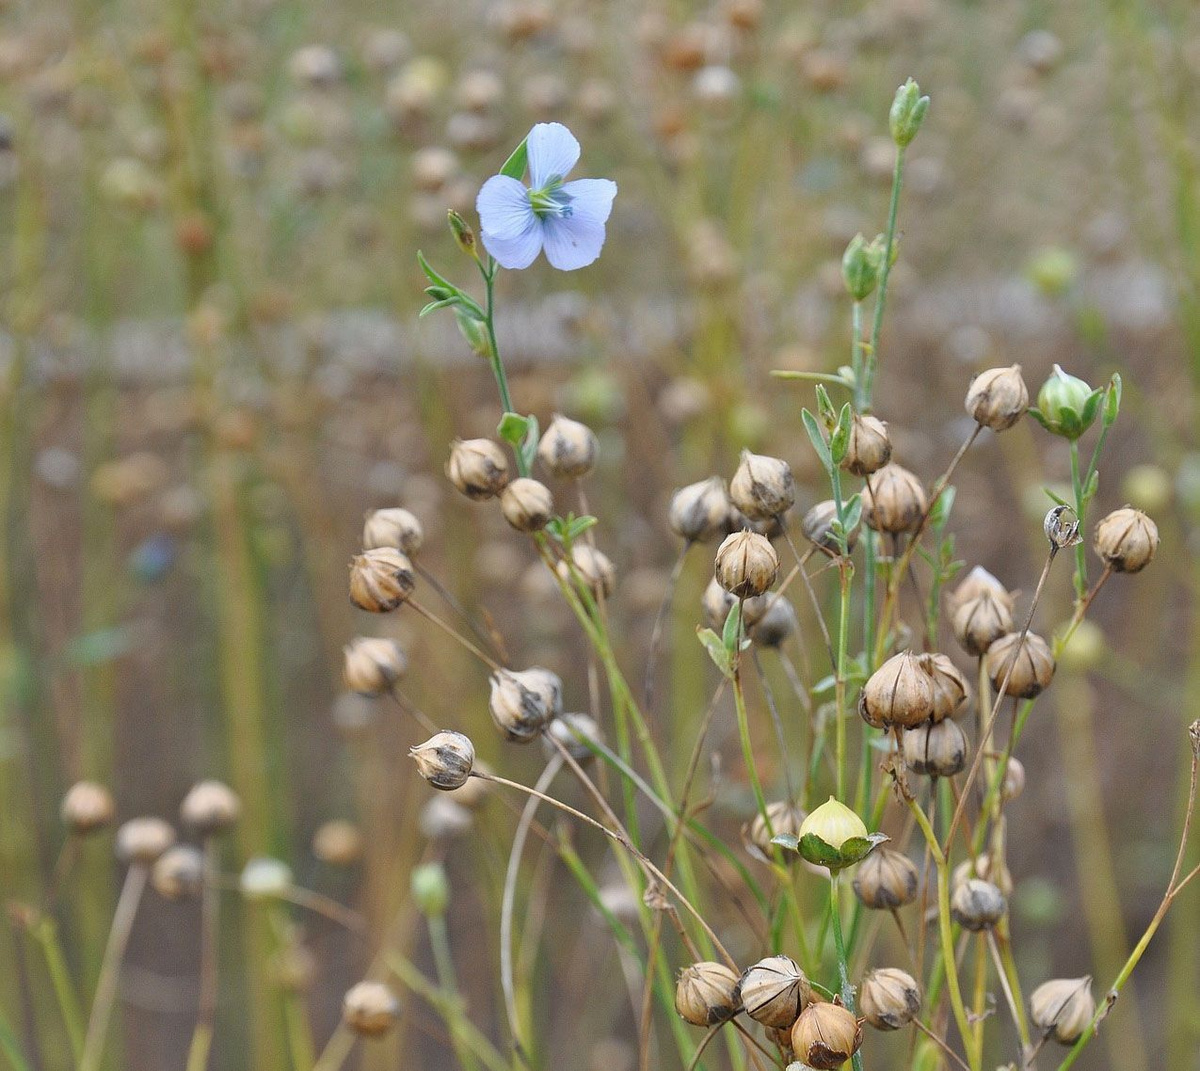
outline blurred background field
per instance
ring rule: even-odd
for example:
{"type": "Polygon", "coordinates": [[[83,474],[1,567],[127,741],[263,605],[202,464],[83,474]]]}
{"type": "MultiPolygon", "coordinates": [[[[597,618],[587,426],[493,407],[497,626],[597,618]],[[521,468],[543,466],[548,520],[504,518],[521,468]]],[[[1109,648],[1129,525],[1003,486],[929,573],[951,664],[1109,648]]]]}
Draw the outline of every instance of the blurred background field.
{"type": "MultiPolygon", "coordinates": [[[[539,265],[501,278],[500,334],[522,411],[585,419],[601,439],[590,507],[620,576],[612,612],[631,679],[640,680],[652,622],[679,546],[664,522],[671,489],[734,468],[742,445],[788,458],[808,503],[824,496],[798,416],[812,389],[770,378],[771,368],[830,371],[849,359],[849,310],[838,268],[848,240],[883,229],[894,158],[885,113],[895,86],[912,74],[934,103],[910,155],[876,405],[908,467],[932,480],[970,429],[961,398],[974,371],[1018,361],[1035,390],[1056,363],[1098,385],[1120,370],[1126,402],[1101,474],[1100,512],[1129,502],[1153,513],[1164,536],[1159,558],[1135,583],[1112,585],[1022,743],[1031,789],[1012,809],[1013,922],[1029,977],[1094,972],[1101,992],[1157,905],[1173,860],[1186,770],[1181,728],[1196,717],[1200,684],[1200,424],[1200,10],[1186,0],[811,3],[359,2],[319,5],[290,0],[4,0],[0,17],[0,882],[6,902],[45,907],[64,840],[57,803],[81,776],[112,786],[119,818],[175,812],[193,781],[220,776],[241,793],[246,813],[223,859],[229,874],[258,853],[289,860],[299,883],[356,907],[377,936],[398,913],[418,964],[430,954],[404,906],[413,862],[445,857],[453,890],[449,931],[472,1018],[492,1037],[505,1037],[494,966],[495,912],[514,816],[496,800],[452,836],[404,754],[424,734],[395,707],[341,695],[342,644],[361,631],[402,639],[413,665],[403,691],[435,721],[471,732],[487,762],[531,784],[539,756],[501,748],[488,723],[483,672],[415,615],[368,621],[346,601],[346,571],[367,509],[404,504],[426,525],[422,562],[472,613],[490,618],[518,663],[577,668],[583,648],[530,550],[491,512],[456,497],[441,474],[450,439],[495,433],[494,383],[445,318],[423,320],[418,248],[462,284],[475,283],[444,226],[447,207],[474,221],[474,194],[536,121],[564,121],[584,144],[580,175],[613,177],[621,187],[600,261],[570,276],[539,265]],[[339,867],[313,857],[312,834],[329,819],[352,819],[367,837],[361,862],[339,867]]],[[[229,896],[214,1067],[288,1068],[281,1023],[300,1006],[321,1048],[372,949],[319,916],[243,906],[229,896]],[[279,955],[302,945],[312,956],[313,982],[301,996],[280,995],[279,955]]],[[[627,1001],[605,929],[547,856],[523,884],[526,963],[549,1067],[625,1071],[636,1056],[627,1001]]],[[[1041,568],[1042,485],[1067,479],[1066,460],[1028,422],[971,453],[957,477],[958,554],[1028,591],[1041,568]]],[[[1081,1068],[1200,1068],[1200,895],[1191,888],[1081,1068]]],[[[182,1068],[197,999],[198,908],[149,898],[133,931],[110,1067],[182,1068]]],[[[683,571],[654,716],[664,739],[690,740],[712,690],[692,638],[709,563],[699,555],[683,571]]],[[[87,843],[54,909],[76,978],[92,987],[122,872],[105,841],[87,843]]],[[[28,1013],[43,1025],[45,1068],[70,1067],[43,964],[19,925],[0,938],[0,1008],[14,1030],[28,1013]]],[[[403,1036],[365,1052],[362,1067],[455,1066],[441,1022],[408,996],[403,1036]]],[[[717,747],[730,755],[712,819],[732,840],[753,809],[728,721],[717,747]]],[[[1045,599],[1050,624],[1070,615],[1065,569],[1045,599]]]]}

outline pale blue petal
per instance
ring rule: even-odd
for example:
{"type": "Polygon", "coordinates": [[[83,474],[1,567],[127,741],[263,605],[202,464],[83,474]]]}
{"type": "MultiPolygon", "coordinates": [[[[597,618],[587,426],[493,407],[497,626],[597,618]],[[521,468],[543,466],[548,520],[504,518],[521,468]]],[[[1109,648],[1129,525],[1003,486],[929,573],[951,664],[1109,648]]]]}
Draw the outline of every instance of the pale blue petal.
{"type": "Polygon", "coordinates": [[[530,203],[527,189],[518,180],[497,174],[486,181],[477,196],[476,209],[480,219],[482,231],[495,237],[509,237],[524,233],[530,221],[536,218],[530,203]]]}
{"type": "Polygon", "coordinates": [[[530,265],[542,249],[545,232],[543,223],[531,212],[525,225],[521,231],[504,234],[494,234],[482,229],[481,236],[484,247],[504,269],[524,269],[530,265]]]}
{"type": "Polygon", "coordinates": [[[561,123],[539,123],[532,128],[527,140],[527,156],[531,187],[535,190],[544,189],[553,178],[561,180],[575,167],[580,155],[580,144],[567,128],[561,123]]]}
{"type": "Polygon", "coordinates": [[[605,238],[605,224],[610,214],[617,187],[613,181],[600,179],[576,180],[563,186],[563,192],[570,196],[570,215],[546,218],[543,222],[545,232],[544,239],[547,258],[554,267],[565,271],[574,270],[591,264],[599,257],[605,238]]]}

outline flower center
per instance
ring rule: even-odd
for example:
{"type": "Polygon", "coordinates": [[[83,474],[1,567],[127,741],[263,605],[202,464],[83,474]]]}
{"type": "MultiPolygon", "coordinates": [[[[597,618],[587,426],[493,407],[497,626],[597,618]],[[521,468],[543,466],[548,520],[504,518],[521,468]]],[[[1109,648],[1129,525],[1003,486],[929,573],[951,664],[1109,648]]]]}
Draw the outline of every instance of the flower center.
{"type": "Polygon", "coordinates": [[[571,205],[572,197],[563,190],[563,183],[560,177],[554,176],[540,189],[528,191],[529,202],[536,215],[541,219],[571,217],[573,210],[571,205]]]}

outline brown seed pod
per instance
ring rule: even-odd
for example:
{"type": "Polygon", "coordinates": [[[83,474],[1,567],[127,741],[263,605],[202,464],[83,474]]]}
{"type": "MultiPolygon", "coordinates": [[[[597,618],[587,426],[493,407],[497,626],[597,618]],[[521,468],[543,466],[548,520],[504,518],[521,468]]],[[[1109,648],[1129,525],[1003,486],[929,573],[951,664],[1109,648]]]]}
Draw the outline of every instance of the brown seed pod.
{"type": "Polygon", "coordinates": [[[1128,506],[1108,514],[1096,526],[1094,541],[1095,552],[1116,572],[1131,573],[1139,572],[1153,559],[1159,544],[1159,534],[1156,524],[1144,513],[1128,506]]]}
{"type": "Polygon", "coordinates": [[[1069,1046],[1078,1041],[1095,1016],[1096,1004],[1091,992],[1091,975],[1079,978],[1051,980],[1037,987],[1031,995],[1029,1001],[1031,1022],[1042,1032],[1050,1035],[1060,1044],[1069,1046]]]}
{"type": "Polygon", "coordinates": [[[1014,757],[1009,757],[1005,771],[1005,779],[1001,791],[1002,799],[1007,802],[1016,799],[1023,793],[1026,781],[1026,776],[1023,764],[1014,757]]]}
{"type": "MultiPolygon", "coordinates": [[[[739,601],[737,597],[725,590],[714,576],[707,585],[701,601],[704,619],[707,625],[719,633],[722,629],[730,611],[739,601]]],[[[742,600],[743,625],[749,630],[763,617],[769,602],[775,597],[769,593],[762,596],[752,597],[742,600]]]]}
{"type": "Polygon", "coordinates": [[[977,657],[984,655],[995,641],[1013,630],[1014,624],[1009,599],[1002,600],[992,593],[985,591],[978,596],[955,603],[951,613],[951,629],[957,641],[966,652],[977,657]]]}
{"type": "Polygon", "coordinates": [[[382,613],[393,611],[408,599],[415,587],[415,577],[411,562],[406,555],[392,547],[368,549],[354,558],[351,565],[349,590],[351,601],[360,608],[369,612],[382,613]]]}
{"type": "Polygon", "coordinates": [[[980,566],[975,566],[957,586],[950,598],[952,607],[978,597],[987,592],[1001,602],[1012,612],[1013,597],[999,580],[987,570],[980,566]]]}
{"type": "Polygon", "coordinates": [[[933,776],[950,777],[960,772],[965,766],[968,745],[965,733],[954,721],[948,719],[940,722],[929,723],[903,732],[903,751],[905,762],[910,769],[919,774],[933,776]]]}
{"type": "Polygon", "coordinates": [[[856,413],[853,417],[845,456],[841,466],[854,475],[862,477],[876,472],[890,461],[892,447],[885,423],[870,415],[861,415],[856,413]]]}
{"type": "Polygon", "coordinates": [[[729,485],[729,495],[735,507],[752,520],[764,521],[779,517],[786,513],[794,503],[795,495],[794,479],[789,464],[784,460],[743,450],[739,466],[729,485]]]}
{"type": "Polygon", "coordinates": [[[445,730],[436,734],[425,742],[410,749],[408,754],[417,764],[419,773],[435,788],[446,791],[459,788],[468,781],[473,767],[475,751],[470,739],[462,733],[445,730]]]}
{"type": "Polygon", "coordinates": [[[790,956],[776,955],[759,961],[744,972],[738,984],[737,1001],[750,1017],[763,1025],[777,1029],[784,1029],[793,1026],[807,1002],[809,990],[808,981],[804,973],[790,956]]]}
{"type": "Polygon", "coordinates": [[[736,597],[742,598],[761,595],[772,587],[777,578],[779,566],[778,556],[767,537],[743,530],[728,536],[721,544],[716,555],[714,575],[723,588],[736,597]]]}
{"type": "Polygon", "coordinates": [[[973,861],[969,859],[956,866],[951,876],[951,889],[955,889],[962,883],[974,877],[979,878],[996,886],[1007,899],[1011,895],[1014,887],[1011,874],[1001,858],[998,864],[993,862],[994,856],[989,852],[982,852],[973,861]]]}
{"type": "Polygon", "coordinates": [[[934,721],[941,721],[947,718],[958,719],[966,712],[971,693],[969,684],[963,674],[946,655],[939,653],[927,653],[918,656],[922,664],[929,673],[932,680],[934,701],[932,717],[934,721]]]}
{"type": "Polygon", "coordinates": [[[905,651],[890,658],[872,674],[860,694],[859,711],[864,721],[875,728],[914,727],[930,719],[934,712],[934,685],[932,676],[919,657],[910,651],[905,651]]]}
{"type": "Polygon", "coordinates": [[[698,962],[683,969],[677,981],[675,1004],[678,1014],[687,1022],[693,1025],[708,1027],[736,1016],[739,1009],[737,995],[739,976],[732,970],[720,962],[698,962]]]}
{"type": "Polygon", "coordinates": [[[501,447],[491,440],[481,438],[469,440],[455,440],[451,445],[451,452],[446,467],[446,474],[457,490],[473,500],[479,500],[495,497],[509,481],[509,468],[507,459],[501,447]]]}
{"type": "MultiPolygon", "coordinates": [[[[840,555],[840,548],[833,534],[832,523],[837,517],[836,501],[826,500],[816,504],[807,511],[801,523],[802,535],[824,552],[832,556],[840,555]]],[[[847,535],[847,550],[852,551],[856,545],[861,525],[856,525],[847,535]]]]}
{"type": "Polygon", "coordinates": [[[862,1025],[854,1014],[839,1004],[820,1002],[808,1004],[792,1028],[792,1044],[796,1057],[815,1071],[834,1071],[850,1059],[862,1044],[862,1025]]]}
{"type": "Polygon", "coordinates": [[[569,582],[574,580],[575,573],[595,598],[607,598],[612,594],[615,584],[615,568],[611,560],[602,552],[587,543],[576,543],[572,549],[570,566],[564,561],[560,561],[556,567],[560,576],[569,582]]]}
{"type": "Polygon", "coordinates": [[[539,441],[537,454],[540,462],[553,476],[563,479],[578,479],[588,474],[594,467],[597,449],[596,435],[587,426],[577,421],[556,414],[539,441]]]}
{"type": "Polygon", "coordinates": [[[531,742],[562,710],[562,686],[560,677],[547,670],[536,667],[522,671],[500,670],[492,675],[489,710],[496,725],[508,740],[521,743],[531,742]]]}
{"type": "Polygon", "coordinates": [[[992,928],[1002,919],[1007,909],[1006,899],[998,886],[980,878],[969,878],[962,881],[954,888],[951,898],[951,913],[954,920],[965,929],[978,932],[992,928]]]}
{"type": "Polygon", "coordinates": [[[402,647],[394,640],[377,637],[357,637],[344,647],[343,680],[347,689],[363,695],[374,696],[387,694],[408,668],[408,659],[402,647]]]}
{"type": "Polygon", "coordinates": [[[530,478],[518,477],[507,484],[499,494],[501,511],[506,521],[515,529],[522,532],[533,532],[543,529],[553,515],[554,506],[551,492],[544,484],[530,478]]]}
{"type": "Polygon", "coordinates": [[[798,627],[798,618],[794,607],[788,599],[776,593],[757,597],[765,608],[752,623],[747,622],[747,633],[756,646],[770,648],[779,647],[798,627]]]}
{"type": "Polygon", "coordinates": [[[1019,363],[1009,367],[988,369],[973,379],[968,390],[965,403],[966,412],[979,424],[999,433],[1012,427],[1028,409],[1029,393],[1021,375],[1021,368],[1019,363]]]}
{"type": "Polygon", "coordinates": [[[669,523],[674,533],[689,542],[705,542],[725,533],[731,505],[724,480],[714,475],[708,479],[688,485],[675,491],[671,500],[668,512],[669,523]]]}
{"type": "Polygon", "coordinates": [[[386,547],[394,548],[411,557],[422,547],[424,539],[424,532],[420,520],[409,510],[399,507],[372,510],[365,519],[362,540],[364,550],[386,547]]]}
{"type": "Polygon", "coordinates": [[[860,863],[852,883],[855,894],[866,907],[877,910],[891,910],[908,904],[916,898],[919,885],[919,872],[915,864],[906,856],[897,851],[879,846],[860,863]]]}
{"type": "Polygon", "coordinates": [[[927,497],[920,481],[913,473],[894,463],[889,462],[869,479],[862,495],[864,522],[875,531],[897,534],[910,531],[916,527],[927,509],[927,497]]]}
{"type": "Polygon", "coordinates": [[[1049,646],[1044,639],[1034,633],[1027,633],[1022,642],[1020,633],[1012,632],[995,641],[988,649],[985,661],[985,667],[994,688],[998,691],[1007,677],[1006,695],[1024,699],[1035,698],[1051,684],[1055,670],[1055,662],[1049,646]]]}
{"type": "Polygon", "coordinates": [[[386,985],[377,982],[363,981],[352,987],[345,995],[343,1002],[343,1019],[348,1028],[354,1033],[364,1037],[379,1037],[390,1030],[399,1016],[400,1006],[396,997],[386,985]]]}
{"type": "Polygon", "coordinates": [[[60,806],[60,814],[63,822],[73,834],[85,837],[111,824],[116,808],[111,793],[101,784],[90,781],[80,781],[71,786],[65,795],[60,806]]]}
{"type": "Polygon", "coordinates": [[[240,818],[242,807],[240,799],[232,788],[220,781],[210,779],[199,782],[190,789],[181,804],[180,815],[183,824],[205,836],[225,831],[232,827],[240,818]]]}
{"type": "Polygon", "coordinates": [[[918,984],[907,972],[894,968],[881,968],[869,972],[864,978],[860,988],[859,1009],[868,1024],[881,1032],[900,1029],[912,1021],[921,1008],[921,994],[918,984]]]}
{"type": "Polygon", "coordinates": [[[175,832],[169,824],[160,818],[151,816],[131,819],[120,826],[116,832],[115,851],[118,859],[124,862],[149,866],[175,842],[175,832]]]}
{"type": "MultiPolygon", "coordinates": [[[[604,745],[604,734],[595,719],[586,713],[565,713],[551,720],[544,736],[551,737],[566,748],[571,757],[581,764],[595,759],[595,747],[604,745]]],[[[543,738],[543,744],[548,755],[556,754],[557,750],[550,740],[543,738]]]]}
{"type": "Polygon", "coordinates": [[[764,861],[770,861],[776,849],[771,842],[771,836],[788,835],[798,837],[800,828],[807,815],[801,808],[787,800],[778,800],[767,804],[767,816],[770,821],[770,828],[761,813],[742,826],[741,834],[744,845],[751,854],[764,861]]]}

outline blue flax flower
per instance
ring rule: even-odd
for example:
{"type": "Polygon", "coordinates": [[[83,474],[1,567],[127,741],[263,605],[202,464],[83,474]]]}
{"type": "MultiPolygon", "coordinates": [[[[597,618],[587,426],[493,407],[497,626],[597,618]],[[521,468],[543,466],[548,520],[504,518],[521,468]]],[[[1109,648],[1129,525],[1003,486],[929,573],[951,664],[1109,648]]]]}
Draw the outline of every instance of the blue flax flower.
{"type": "Polygon", "coordinates": [[[584,267],[597,260],[605,239],[605,227],[618,187],[607,179],[581,179],[568,182],[563,181],[579,159],[580,144],[564,125],[557,123],[539,123],[533,127],[526,141],[530,187],[506,175],[494,175],[482,186],[475,205],[480,218],[482,243],[499,264],[506,269],[528,268],[543,248],[552,266],[565,271],[584,267]]]}

